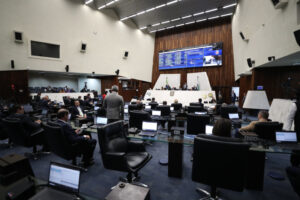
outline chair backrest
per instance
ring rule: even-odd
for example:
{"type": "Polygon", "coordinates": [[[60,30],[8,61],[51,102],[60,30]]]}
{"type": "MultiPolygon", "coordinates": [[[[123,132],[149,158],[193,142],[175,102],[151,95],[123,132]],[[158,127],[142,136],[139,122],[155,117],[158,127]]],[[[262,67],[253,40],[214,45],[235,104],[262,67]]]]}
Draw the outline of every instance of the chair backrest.
{"type": "Polygon", "coordinates": [[[151,118],[149,113],[144,111],[139,111],[135,110],[133,111],[129,111],[129,125],[130,127],[134,127],[140,129],[141,131],[142,127],[142,122],[145,121],[151,121],[151,118]]]}
{"type": "Polygon", "coordinates": [[[238,108],[235,106],[221,106],[220,111],[222,119],[223,118],[229,119],[229,115],[227,114],[232,113],[236,113],[238,112],[238,108]]]}
{"type": "Polygon", "coordinates": [[[204,134],[205,132],[205,126],[210,123],[210,116],[208,115],[198,115],[190,113],[191,114],[187,114],[187,133],[189,134],[193,134],[195,135],[200,134],[204,134]]]}
{"type": "Polygon", "coordinates": [[[174,107],[174,110],[180,110],[182,108],[182,104],[180,103],[174,103],[170,105],[172,106],[170,107],[174,107]]]}
{"type": "Polygon", "coordinates": [[[194,103],[190,103],[190,106],[194,106],[203,107],[203,104],[201,103],[196,102],[194,103]]]}
{"type": "Polygon", "coordinates": [[[202,112],[206,110],[203,108],[204,107],[199,106],[189,106],[187,107],[188,113],[202,112]]]}
{"type": "Polygon", "coordinates": [[[275,132],[277,131],[281,131],[283,127],[283,124],[278,122],[259,122],[255,124],[255,128],[254,131],[259,137],[264,139],[271,140],[275,141],[276,139],[275,132]]]}
{"type": "Polygon", "coordinates": [[[248,155],[250,145],[240,142],[240,140],[236,139],[227,138],[210,135],[199,135],[195,138],[194,143],[193,165],[192,168],[192,180],[198,182],[212,186],[219,187],[236,191],[242,191],[244,187],[246,170],[247,165],[248,155]]]}
{"type": "Polygon", "coordinates": [[[162,106],[157,106],[156,109],[161,111],[161,116],[169,116],[171,112],[170,110],[170,106],[164,105],[160,105],[162,106]]]}
{"type": "Polygon", "coordinates": [[[151,107],[151,109],[156,109],[156,108],[158,105],[158,103],[156,102],[150,102],[149,104],[151,107]]]}
{"type": "Polygon", "coordinates": [[[64,135],[63,130],[60,125],[55,123],[56,122],[48,122],[48,124],[44,123],[43,124],[44,131],[47,143],[52,153],[53,153],[67,160],[69,160],[73,159],[76,155],[76,151],[74,146],[73,146],[69,143],[64,135]]]}
{"type": "Polygon", "coordinates": [[[142,104],[130,104],[129,106],[128,104],[128,109],[129,111],[138,110],[142,110],[143,107],[142,104]]]}
{"type": "Polygon", "coordinates": [[[128,144],[124,131],[124,122],[122,121],[118,121],[106,125],[102,127],[98,128],[98,140],[102,157],[102,160],[105,167],[110,166],[110,161],[106,159],[106,153],[109,152],[120,152],[118,153],[125,152],[126,154],[128,144]]]}
{"type": "Polygon", "coordinates": [[[14,144],[23,146],[30,147],[31,145],[30,135],[26,133],[26,132],[20,120],[21,119],[11,118],[5,118],[7,119],[3,119],[3,124],[6,129],[7,132],[10,139],[14,144]]]}

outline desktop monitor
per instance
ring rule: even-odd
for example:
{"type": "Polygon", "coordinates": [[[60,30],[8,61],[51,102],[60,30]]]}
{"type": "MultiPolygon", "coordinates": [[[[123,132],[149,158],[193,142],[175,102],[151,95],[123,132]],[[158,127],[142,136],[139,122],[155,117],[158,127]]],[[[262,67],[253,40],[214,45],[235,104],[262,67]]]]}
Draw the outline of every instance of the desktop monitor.
{"type": "Polygon", "coordinates": [[[159,110],[152,110],[152,115],[155,116],[161,116],[161,111],[159,110]]]}
{"type": "Polygon", "coordinates": [[[157,131],[158,127],[158,126],[157,122],[153,122],[143,121],[142,124],[142,130],[145,131],[157,131]]]}
{"type": "Polygon", "coordinates": [[[127,114],[128,114],[128,108],[124,108],[124,113],[127,114]]]}
{"type": "Polygon", "coordinates": [[[99,125],[106,125],[108,121],[108,119],[104,117],[96,117],[96,124],[99,125]]]}
{"type": "Polygon", "coordinates": [[[229,119],[233,120],[234,119],[239,119],[239,114],[237,113],[228,113],[229,119]]]}
{"type": "Polygon", "coordinates": [[[285,132],[281,131],[283,132],[276,132],[276,142],[280,143],[287,142],[292,142],[296,143],[297,141],[297,136],[296,132],[285,132]]]}
{"type": "Polygon", "coordinates": [[[213,126],[211,125],[206,125],[205,130],[206,135],[212,135],[213,130],[213,126]]]}

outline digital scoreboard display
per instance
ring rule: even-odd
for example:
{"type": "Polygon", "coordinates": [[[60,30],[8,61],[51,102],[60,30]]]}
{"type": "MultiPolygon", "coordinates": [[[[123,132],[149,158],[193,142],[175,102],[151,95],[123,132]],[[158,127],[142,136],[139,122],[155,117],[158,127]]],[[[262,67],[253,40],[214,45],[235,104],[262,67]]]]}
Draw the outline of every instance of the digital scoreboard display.
{"type": "Polygon", "coordinates": [[[222,64],[222,54],[223,44],[224,43],[220,42],[219,43],[215,43],[201,46],[188,48],[172,50],[161,52],[159,54],[159,70],[175,69],[184,68],[204,67],[215,66],[221,66],[222,64]]]}

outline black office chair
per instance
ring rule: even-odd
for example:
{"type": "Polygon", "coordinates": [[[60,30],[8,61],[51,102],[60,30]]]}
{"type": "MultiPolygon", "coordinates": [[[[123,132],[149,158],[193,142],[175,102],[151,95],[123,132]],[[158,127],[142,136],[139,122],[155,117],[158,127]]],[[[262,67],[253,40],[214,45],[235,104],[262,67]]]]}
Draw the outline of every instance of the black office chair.
{"type": "Polygon", "coordinates": [[[7,119],[3,119],[3,123],[7,131],[10,141],[15,145],[17,145],[27,147],[31,147],[33,148],[32,153],[25,153],[24,155],[27,157],[34,158],[32,159],[37,160],[39,155],[44,152],[38,152],[37,149],[37,145],[43,145],[36,139],[39,134],[42,134],[43,130],[44,129],[41,129],[31,134],[27,133],[19,119],[13,118],[5,118],[7,119]]]}
{"type": "Polygon", "coordinates": [[[174,110],[177,111],[181,109],[182,109],[182,104],[180,103],[173,103],[172,102],[171,107],[174,107],[174,110]]]}
{"type": "Polygon", "coordinates": [[[70,144],[65,137],[62,129],[60,125],[55,123],[56,122],[48,122],[47,124],[43,122],[43,127],[45,131],[45,135],[50,151],[60,157],[66,160],[72,160],[72,165],[77,165],[76,157],[81,155],[78,152],[77,144],[70,144]]]}
{"type": "Polygon", "coordinates": [[[188,106],[187,109],[188,113],[203,112],[207,111],[202,107],[200,106],[188,106]]]}
{"type": "Polygon", "coordinates": [[[8,142],[1,143],[0,146],[1,147],[10,147],[10,145],[11,143],[9,138],[8,138],[8,134],[6,129],[3,123],[2,119],[0,119],[0,140],[6,140],[8,139],[8,142]]]}
{"type": "Polygon", "coordinates": [[[133,173],[136,178],[138,177],[138,171],[142,168],[149,162],[152,157],[149,153],[146,152],[143,142],[139,141],[131,141],[127,139],[124,133],[124,121],[116,121],[118,122],[111,123],[98,129],[98,139],[102,157],[102,161],[105,168],[118,171],[128,172],[127,178],[126,182],[133,182],[133,173]]]}
{"type": "Polygon", "coordinates": [[[190,103],[190,106],[194,106],[203,107],[204,106],[203,103],[195,102],[197,103],[190,103]]]}
{"type": "Polygon", "coordinates": [[[187,133],[190,134],[196,135],[199,134],[204,134],[205,132],[205,126],[209,124],[210,122],[210,116],[208,115],[199,115],[190,113],[188,114],[187,115],[187,133]]]}
{"type": "Polygon", "coordinates": [[[135,110],[133,111],[129,111],[129,126],[130,128],[134,127],[140,129],[141,131],[142,127],[142,122],[145,121],[151,121],[151,118],[149,113],[144,111],[139,111],[135,110]]]}
{"type": "Polygon", "coordinates": [[[277,131],[281,131],[283,127],[283,124],[278,122],[259,122],[255,124],[255,128],[254,131],[258,136],[259,137],[263,139],[275,141],[276,139],[275,132],[277,131]]]}
{"type": "Polygon", "coordinates": [[[219,187],[235,191],[243,191],[244,187],[245,180],[246,174],[248,155],[250,145],[243,143],[237,139],[227,138],[210,135],[198,135],[194,141],[194,156],[192,170],[192,180],[198,182],[205,184],[210,185],[211,189],[210,193],[199,188],[196,190],[210,196],[205,198],[203,199],[218,199],[217,194],[217,187],[219,187]]]}
{"type": "Polygon", "coordinates": [[[129,111],[138,110],[142,110],[143,106],[142,104],[130,104],[129,106],[128,104],[128,109],[129,111]]]}
{"type": "Polygon", "coordinates": [[[158,103],[156,102],[150,102],[149,105],[150,105],[152,110],[153,110],[154,108],[155,110],[158,105],[158,103]]]}
{"type": "Polygon", "coordinates": [[[156,109],[156,110],[160,110],[161,112],[161,116],[169,116],[171,112],[170,110],[170,106],[164,105],[159,105],[161,106],[157,106],[156,109]]]}
{"type": "Polygon", "coordinates": [[[221,106],[220,109],[220,113],[222,118],[224,118],[229,119],[229,115],[227,114],[232,113],[238,113],[238,108],[235,106],[221,106]]]}

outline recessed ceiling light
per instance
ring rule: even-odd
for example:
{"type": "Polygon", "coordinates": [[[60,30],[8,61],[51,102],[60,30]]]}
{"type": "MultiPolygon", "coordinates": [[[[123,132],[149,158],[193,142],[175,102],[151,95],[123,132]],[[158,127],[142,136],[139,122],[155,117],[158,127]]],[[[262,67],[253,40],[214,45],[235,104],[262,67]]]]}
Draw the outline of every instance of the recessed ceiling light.
{"type": "Polygon", "coordinates": [[[167,5],[170,5],[178,2],[178,0],[173,0],[175,1],[168,2],[167,5]]]}
{"type": "Polygon", "coordinates": [[[183,17],[181,18],[184,19],[192,17],[192,15],[188,15],[183,17]]]}
{"type": "Polygon", "coordinates": [[[98,7],[98,10],[100,10],[106,7],[106,5],[105,5],[98,7]]]}
{"type": "Polygon", "coordinates": [[[227,13],[229,14],[225,14],[221,15],[221,17],[230,16],[234,14],[232,13],[227,13]]]}
{"type": "Polygon", "coordinates": [[[159,26],[161,24],[159,23],[155,23],[157,24],[153,24],[152,27],[159,26]]]}
{"type": "Polygon", "coordinates": [[[140,30],[143,30],[147,28],[146,26],[142,27],[141,26],[140,30]]]}
{"type": "Polygon", "coordinates": [[[176,18],[171,20],[172,22],[180,20],[180,18],[176,18]]]}
{"type": "Polygon", "coordinates": [[[166,24],[171,22],[169,21],[165,21],[160,24],[166,24]]]}
{"type": "Polygon", "coordinates": [[[186,24],[186,25],[195,23],[195,21],[191,21],[184,24],[186,24]]]}
{"type": "Polygon", "coordinates": [[[208,18],[208,20],[219,18],[219,16],[216,16],[208,18]]]}
{"type": "Polygon", "coordinates": [[[196,16],[204,14],[204,12],[201,12],[193,14],[193,16],[196,16]]]}
{"type": "Polygon", "coordinates": [[[86,2],[85,0],[85,5],[87,5],[93,2],[93,0],[87,0],[86,2]]]}
{"type": "Polygon", "coordinates": [[[178,24],[180,25],[176,25],[176,27],[184,26],[184,24],[178,24]]]}
{"type": "Polygon", "coordinates": [[[201,20],[197,20],[196,22],[200,22],[208,20],[206,19],[199,19],[201,20]]]}
{"type": "Polygon", "coordinates": [[[166,6],[166,4],[162,4],[158,6],[156,6],[156,9],[162,8],[162,7],[166,6]]]}
{"type": "Polygon", "coordinates": [[[236,3],[232,3],[234,4],[227,5],[222,8],[224,9],[235,6],[238,4],[236,3]]]}
{"type": "Polygon", "coordinates": [[[213,12],[218,10],[219,9],[216,8],[212,9],[205,11],[205,13],[208,13],[213,12]]]}

